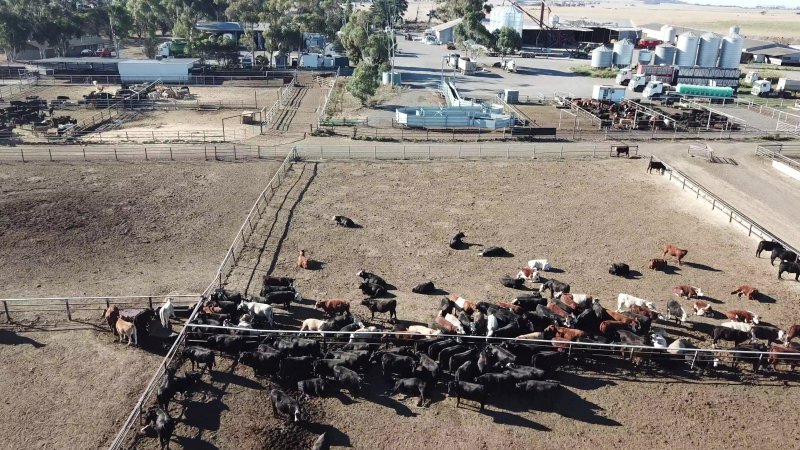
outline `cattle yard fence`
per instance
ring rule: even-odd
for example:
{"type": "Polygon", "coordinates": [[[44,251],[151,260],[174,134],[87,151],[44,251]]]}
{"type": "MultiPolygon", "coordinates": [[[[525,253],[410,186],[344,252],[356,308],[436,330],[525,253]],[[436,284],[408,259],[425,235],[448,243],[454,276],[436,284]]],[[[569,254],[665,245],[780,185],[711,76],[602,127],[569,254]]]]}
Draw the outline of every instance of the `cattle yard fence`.
{"type": "MultiPolygon", "coordinates": [[[[755,152],[756,155],[770,160],[779,162],[796,170],[800,171],[800,160],[788,157],[781,153],[785,149],[783,145],[774,146],[762,145],[757,145],[755,152]]],[[[800,157],[800,147],[795,146],[793,147],[788,147],[788,151],[800,157]]]]}
{"type": "Polygon", "coordinates": [[[658,159],[663,162],[668,172],[669,180],[674,182],[681,186],[681,188],[695,194],[697,199],[702,199],[711,205],[712,211],[718,211],[723,214],[729,219],[729,223],[735,223],[741,226],[743,230],[746,230],[749,237],[755,237],[764,240],[770,240],[778,242],[786,249],[798,253],[797,249],[775,235],[766,228],[714,194],[709,190],[683,172],[673,167],[662,159],[658,159]]]}
{"type": "MultiPolygon", "coordinates": [[[[223,282],[235,265],[238,257],[247,241],[254,231],[259,219],[264,213],[277,188],[285,180],[287,171],[298,158],[296,151],[293,147],[285,157],[282,163],[258,197],[234,238],[213,279],[201,296],[206,298],[213,292],[216,287],[221,286],[223,282]]],[[[164,375],[166,370],[173,362],[178,355],[178,351],[185,343],[188,327],[184,326],[146,387],[109,447],[112,450],[117,450],[123,448],[137,421],[145,407],[152,398],[164,375]]],[[[202,302],[198,302],[190,313],[186,324],[192,323],[196,317],[202,302]]]]}
{"type": "Polygon", "coordinates": [[[198,301],[200,294],[180,294],[177,295],[119,296],[84,297],[16,298],[10,298],[0,299],[1,308],[0,313],[5,315],[7,323],[12,321],[12,313],[24,314],[29,313],[37,314],[43,312],[65,312],[68,319],[72,320],[72,313],[87,311],[103,311],[111,305],[116,305],[121,307],[138,308],[148,307],[154,309],[168,298],[173,298],[172,305],[179,306],[192,305],[198,301]]]}
{"type": "Polygon", "coordinates": [[[57,162],[80,161],[156,161],[196,160],[213,161],[233,161],[253,159],[276,159],[284,157],[288,149],[284,147],[222,143],[218,144],[124,144],[112,145],[104,144],[88,145],[28,146],[0,146],[0,161],[16,161],[27,162],[40,161],[57,162]]]}

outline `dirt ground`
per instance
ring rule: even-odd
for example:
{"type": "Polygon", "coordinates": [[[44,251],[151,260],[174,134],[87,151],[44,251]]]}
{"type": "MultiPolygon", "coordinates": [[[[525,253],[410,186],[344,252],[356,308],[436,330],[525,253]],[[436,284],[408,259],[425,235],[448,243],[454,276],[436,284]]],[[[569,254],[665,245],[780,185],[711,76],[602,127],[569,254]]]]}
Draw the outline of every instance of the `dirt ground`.
{"type": "Polygon", "coordinates": [[[0,164],[0,248],[5,249],[0,256],[0,264],[5,268],[0,275],[4,298],[25,297],[160,294],[179,291],[194,294],[206,288],[254,200],[278,167],[278,163],[265,161],[250,163],[57,163],[0,164]]]}
{"type": "Polygon", "coordinates": [[[24,331],[3,326],[0,330],[0,392],[0,413],[6,422],[0,433],[1,447],[9,449],[35,448],[40,449],[106,449],[143,390],[163,356],[115,343],[110,333],[92,329],[63,331],[24,331]]]}
{"type": "MultiPolygon", "coordinates": [[[[382,275],[395,286],[400,322],[428,324],[437,310],[439,298],[412,294],[410,287],[430,279],[440,288],[473,300],[506,301],[519,293],[500,286],[498,277],[516,270],[531,258],[549,258],[559,271],[552,276],[571,283],[574,292],[591,293],[609,308],[620,291],[651,299],[663,310],[675,284],[700,285],[717,310],[747,308],[782,328],[800,321],[799,283],[778,280],[766,260],[753,257],[754,243],[659,175],[646,175],[641,159],[549,162],[298,163],[277,195],[281,210],[261,224],[266,251],[254,244],[232,276],[228,287],[243,290],[274,266],[273,274],[294,276],[306,301],[292,310],[295,318],[322,317],[309,305],[315,299],[342,298],[355,302],[352,310],[363,315],[355,273],[362,268],[382,275]],[[659,246],[667,241],[690,250],[685,264],[666,273],[646,271],[646,259],[659,256],[659,246]],[[447,248],[447,241],[458,229],[467,233],[467,242],[503,246],[515,255],[510,258],[481,259],[475,247],[460,252],[447,248]],[[736,286],[745,282],[758,286],[766,295],[758,302],[746,302],[728,294],[736,286]],[[643,274],[636,280],[609,276],[606,269],[611,261],[624,261],[643,274]],[[319,271],[299,271],[293,266],[300,247],[324,265],[319,271]],[[364,227],[353,230],[336,227],[328,217],[344,213],[364,227]]],[[[499,397],[492,400],[486,412],[463,406],[458,409],[438,391],[428,409],[415,407],[416,399],[401,400],[382,395],[387,386],[371,373],[364,396],[354,400],[344,393],[307,403],[312,423],[298,427],[273,418],[266,401],[271,383],[253,377],[252,369],[225,361],[183,407],[176,405],[171,414],[183,416],[175,441],[194,448],[307,448],[319,432],[327,431],[335,448],[418,448],[424,446],[467,449],[520,448],[536,443],[538,448],[590,447],[709,448],[784,447],[788,438],[796,446],[798,437],[769,432],[771,419],[791,415],[794,407],[785,397],[796,395],[796,382],[786,384],[771,377],[700,378],[613,370],[601,373],[570,368],[557,376],[564,386],[551,408],[539,401],[499,397]],[[731,434],[732,426],[749,432],[731,434]]],[[[678,327],[659,323],[673,337],[688,337],[700,346],[710,347],[706,332],[719,320],[703,318],[678,327]]],[[[136,448],[155,448],[155,439],[138,441],[136,448]]]]}

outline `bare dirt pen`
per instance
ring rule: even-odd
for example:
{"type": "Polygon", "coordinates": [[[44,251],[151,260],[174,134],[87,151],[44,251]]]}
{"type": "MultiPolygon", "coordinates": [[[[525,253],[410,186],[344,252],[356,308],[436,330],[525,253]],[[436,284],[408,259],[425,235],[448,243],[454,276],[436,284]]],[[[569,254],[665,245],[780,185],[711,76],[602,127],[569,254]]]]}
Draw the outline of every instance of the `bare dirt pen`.
{"type": "Polygon", "coordinates": [[[176,291],[199,292],[206,288],[253,201],[267,183],[279,164],[273,161],[242,163],[33,163],[0,165],[0,209],[0,245],[4,250],[1,254],[3,297],[25,297],[164,294],[176,291]]]}
{"type": "MultiPolygon", "coordinates": [[[[273,274],[294,276],[307,302],[292,309],[295,319],[322,316],[309,307],[312,299],[343,298],[353,302],[353,311],[365,316],[355,274],[360,268],[376,272],[396,286],[400,322],[428,324],[438,310],[439,298],[409,293],[412,286],[431,279],[441,288],[473,300],[506,301],[521,293],[502,287],[497,279],[506,272],[512,274],[530,258],[549,258],[561,272],[551,276],[571,283],[573,291],[594,294],[610,309],[620,291],[651,299],[663,310],[675,284],[702,286],[717,310],[745,308],[758,312],[768,321],[784,328],[800,319],[797,282],[778,279],[766,260],[753,257],[755,243],[658,175],[646,175],[643,160],[614,159],[598,161],[531,162],[305,163],[293,166],[276,234],[280,236],[256,262],[246,257],[240,263],[260,275],[269,267],[273,249],[279,248],[273,274]],[[647,259],[659,256],[660,245],[669,241],[690,250],[685,264],[670,274],[646,271],[647,259]],[[477,248],[458,252],[447,248],[448,238],[461,229],[469,242],[506,247],[515,257],[489,259],[477,258],[477,248]],[[742,301],[728,293],[743,282],[756,285],[767,295],[763,303],[742,301]],[[619,279],[606,273],[611,261],[624,261],[643,274],[639,279],[619,279]],[[294,264],[300,247],[325,266],[321,271],[297,271],[294,264]],[[336,227],[329,219],[334,214],[348,215],[365,228],[352,230],[336,227]]],[[[536,448],[593,447],[703,448],[772,447],[798,446],[798,436],[772,432],[769,417],[784,417],[795,409],[788,396],[796,395],[794,383],[784,385],[770,377],[705,377],[611,369],[600,373],[571,368],[557,376],[564,386],[550,410],[544,402],[527,399],[495,398],[484,413],[470,407],[455,408],[455,401],[437,393],[430,408],[415,407],[416,399],[402,400],[382,395],[386,387],[374,371],[363,397],[353,399],[344,394],[308,402],[312,424],[298,427],[273,418],[267,399],[272,383],[254,377],[251,369],[223,359],[217,371],[184,406],[174,405],[172,415],[185,414],[174,438],[182,445],[226,449],[307,448],[317,433],[327,431],[335,447],[370,448],[525,448],[536,442],[536,448]],[[731,425],[748,432],[731,434],[731,425]]],[[[710,347],[707,331],[719,320],[703,319],[679,327],[658,323],[674,337],[688,337],[701,347],[710,347]]],[[[235,272],[228,286],[242,290],[249,281],[235,272]]],[[[138,441],[137,448],[157,448],[156,439],[138,441]]],[[[271,217],[258,227],[270,226],[271,217]]]]}

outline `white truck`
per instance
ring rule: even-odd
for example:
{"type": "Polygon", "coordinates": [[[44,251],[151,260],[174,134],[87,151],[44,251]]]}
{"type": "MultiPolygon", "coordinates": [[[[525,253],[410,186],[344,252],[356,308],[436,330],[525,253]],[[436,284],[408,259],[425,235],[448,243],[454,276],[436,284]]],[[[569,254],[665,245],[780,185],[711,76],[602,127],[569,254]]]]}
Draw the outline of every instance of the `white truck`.
{"type": "Polygon", "coordinates": [[[618,103],[624,100],[626,88],[622,87],[607,85],[594,85],[591,98],[594,100],[605,100],[618,103]]]}
{"type": "Polygon", "coordinates": [[[784,93],[789,92],[796,92],[800,91],[800,80],[793,80],[784,78],[780,78],[778,82],[776,87],[776,91],[784,93]]]}
{"type": "Polygon", "coordinates": [[[649,81],[643,90],[643,97],[649,99],[654,99],[663,97],[667,95],[672,90],[672,86],[669,85],[660,81],[649,81]]]}
{"type": "Polygon", "coordinates": [[[777,83],[774,90],[772,90],[772,83],[768,80],[757,80],[752,83],[751,94],[761,97],[790,97],[792,92],[796,92],[800,91],[800,80],[791,80],[784,78],[780,78],[777,83]]]}
{"type": "Polygon", "coordinates": [[[768,96],[772,88],[770,80],[756,80],[752,82],[751,94],[761,97],[768,96]]]}
{"type": "Polygon", "coordinates": [[[469,58],[465,57],[460,57],[458,60],[458,70],[464,75],[470,75],[474,73],[477,69],[477,63],[469,58]]]}

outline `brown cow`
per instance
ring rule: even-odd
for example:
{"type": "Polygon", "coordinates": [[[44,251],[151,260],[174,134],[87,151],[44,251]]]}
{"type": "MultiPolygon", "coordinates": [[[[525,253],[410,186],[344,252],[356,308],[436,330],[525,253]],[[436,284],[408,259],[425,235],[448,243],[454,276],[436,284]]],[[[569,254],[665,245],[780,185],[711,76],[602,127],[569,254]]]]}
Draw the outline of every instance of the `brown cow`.
{"type": "Polygon", "coordinates": [[[322,309],[326,314],[330,315],[334,315],[338,313],[350,311],[350,303],[344,300],[336,299],[330,300],[318,301],[314,304],[316,309],[322,309]]]}
{"type": "Polygon", "coordinates": [[[659,313],[648,308],[634,304],[630,306],[629,311],[632,313],[642,315],[648,317],[653,320],[659,320],[659,313]]]}
{"type": "Polygon", "coordinates": [[[464,330],[462,326],[457,326],[453,323],[441,315],[437,315],[433,321],[432,328],[436,328],[448,334],[464,334],[464,330]]]}
{"type": "Polygon", "coordinates": [[[759,323],[759,315],[754,314],[750,311],[742,310],[730,310],[725,313],[725,315],[727,318],[734,321],[741,322],[757,324],[759,323]]]}
{"type": "Polygon", "coordinates": [[[624,314],[611,310],[605,310],[605,313],[610,317],[612,321],[618,321],[623,322],[629,325],[629,324],[633,323],[635,319],[632,318],[624,314]]]}
{"type": "Polygon", "coordinates": [[[569,341],[574,341],[578,339],[586,336],[586,332],[576,329],[564,327],[558,327],[551,325],[544,329],[544,333],[550,333],[555,332],[554,338],[560,338],[565,339],[569,341]]]}
{"type": "Polygon", "coordinates": [[[663,257],[665,257],[669,254],[677,259],[679,265],[682,265],[682,259],[687,255],[688,251],[684,249],[680,249],[679,247],[669,244],[667,244],[662,247],[663,253],[663,257]]]}
{"type": "Polygon", "coordinates": [[[472,315],[477,309],[477,305],[473,302],[471,302],[463,298],[456,294],[449,294],[449,298],[458,308],[462,310],[468,315],[472,315]]]}
{"type": "Polygon", "coordinates": [[[795,337],[800,336],[800,325],[795,324],[790,327],[786,334],[785,341],[787,344],[795,337]]]}
{"type": "Polygon", "coordinates": [[[732,295],[736,294],[740,298],[743,296],[750,300],[756,300],[760,292],[755,288],[751,286],[747,285],[743,285],[736,288],[731,294],[732,295]]]}
{"type": "Polygon", "coordinates": [[[793,372],[795,366],[800,365],[800,350],[791,347],[774,344],[771,345],[768,360],[776,371],[778,362],[783,361],[787,363],[793,372]]]}
{"type": "Polygon", "coordinates": [[[655,270],[664,270],[667,266],[667,261],[664,259],[650,259],[648,263],[648,269],[655,270]]]}
{"type": "Polygon", "coordinates": [[[709,315],[714,312],[710,303],[700,300],[696,300],[693,304],[693,308],[695,312],[695,315],[701,316],[705,316],[709,315]]]}
{"type": "Polygon", "coordinates": [[[297,267],[300,268],[305,269],[309,269],[310,265],[310,261],[309,260],[306,256],[305,251],[304,249],[300,249],[300,254],[297,259],[297,267]]]}
{"type": "Polygon", "coordinates": [[[509,303],[501,302],[497,304],[498,307],[508,309],[515,313],[516,314],[521,315],[525,313],[526,311],[525,309],[519,306],[509,303]]]}
{"type": "Polygon", "coordinates": [[[118,336],[118,333],[116,329],[116,323],[120,315],[118,307],[115,305],[110,305],[104,313],[104,317],[108,324],[114,336],[118,336]]]}
{"type": "Polygon", "coordinates": [[[551,302],[548,302],[547,306],[546,306],[548,310],[561,317],[566,318],[570,317],[570,314],[563,309],[555,303],[551,302]]]}
{"type": "Polygon", "coordinates": [[[601,334],[608,335],[622,329],[630,328],[631,324],[623,321],[617,321],[607,320],[600,323],[599,330],[601,334]]]}
{"type": "Polygon", "coordinates": [[[703,297],[704,295],[701,289],[693,286],[684,285],[674,286],[673,290],[674,294],[680,297],[694,298],[703,297]]]}
{"type": "Polygon", "coordinates": [[[587,306],[592,304],[594,298],[590,295],[582,294],[562,293],[559,299],[564,303],[573,309],[574,313],[579,313],[583,311],[587,306]],[[576,301],[576,296],[577,296],[579,301],[576,301]]]}

